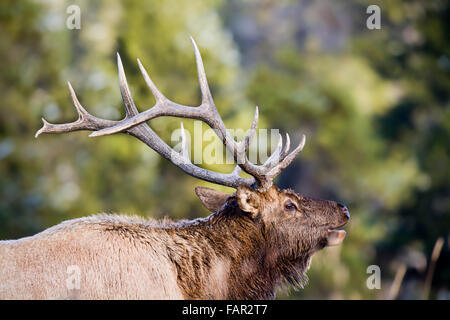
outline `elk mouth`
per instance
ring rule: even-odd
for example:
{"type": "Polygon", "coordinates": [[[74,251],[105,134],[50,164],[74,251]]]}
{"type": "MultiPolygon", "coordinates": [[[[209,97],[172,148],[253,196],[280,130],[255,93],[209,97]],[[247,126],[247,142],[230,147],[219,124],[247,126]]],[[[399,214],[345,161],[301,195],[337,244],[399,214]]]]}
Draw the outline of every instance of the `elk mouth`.
{"type": "Polygon", "coordinates": [[[346,222],[342,224],[334,227],[329,227],[327,231],[328,231],[326,238],[327,242],[327,246],[335,246],[340,245],[343,241],[346,235],[346,231],[338,228],[344,227],[343,226],[347,223],[346,222]]]}

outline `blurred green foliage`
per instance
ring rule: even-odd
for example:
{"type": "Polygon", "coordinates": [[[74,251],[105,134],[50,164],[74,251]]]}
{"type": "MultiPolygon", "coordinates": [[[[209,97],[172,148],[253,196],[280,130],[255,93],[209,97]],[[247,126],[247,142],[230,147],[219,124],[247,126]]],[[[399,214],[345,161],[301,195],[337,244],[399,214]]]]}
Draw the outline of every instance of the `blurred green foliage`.
{"type": "MultiPolygon", "coordinates": [[[[195,106],[200,100],[194,60],[188,35],[195,38],[200,47],[213,95],[228,128],[248,128],[255,103],[260,106],[261,126],[289,132],[295,141],[305,132],[308,142],[301,156],[278,178],[279,187],[290,187],[307,196],[337,200],[349,206],[352,218],[344,244],[336,248],[327,248],[315,256],[309,273],[310,285],[297,292],[280,292],[279,298],[387,298],[393,279],[402,264],[407,270],[398,298],[420,298],[431,252],[438,237],[445,237],[444,248],[438,260],[430,298],[450,298],[450,256],[448,239],[450,227],[450,118],[448,94],[450,87],[449,4],[444,1],[261,1],[143,1],[134,0],[86,1],[0,1],[0,91],[3,97],[0,112],[0,239],[16,238],[33,234],[64,220],[105,211],[156,217],[191,218],[208,215],[194,195],[193,186],[210,185],[187,176],[138,141],[127,136],[117,136],[89,139],[86,132],[33,138],[42,117],[54,123],[75,121],[76,113],[71,105],[65,81],[70,81],[84,107],[99,117],[118,119],[124,115],[118,87],[115,52],[120,53],[135,102],[142,111],[155,103],[139,72],[135,58],[140,59],[161,91],[173,101],[195,106]],[[382,15],[382,30],[368,30],[365,25],[369,4],[379,4],[382,15]],[[382,273],[382,290],[368,290],[366,268],[372,264],[380,265],[382,273]],[[81,30],[66,29],[66,8],[72,4],[81,6],[81,30]]],[[[181,120],[165,118],[149,121],[152,127],[166,142],[181,120]]],[[[215,166],[209,168],[225,171],[233,166],[215,166]]],[[[184,121],[186,128],[192,130],[192,122],[184,121]]],[[[232,190],[214,185],[215,189],[232,190]]]]}

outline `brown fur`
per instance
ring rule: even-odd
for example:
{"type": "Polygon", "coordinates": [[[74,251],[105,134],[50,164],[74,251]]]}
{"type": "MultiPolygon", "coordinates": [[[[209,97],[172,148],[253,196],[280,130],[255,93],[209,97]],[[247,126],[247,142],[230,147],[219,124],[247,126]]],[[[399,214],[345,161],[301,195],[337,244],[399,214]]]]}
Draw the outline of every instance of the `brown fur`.
{"type": "Polygon", "coordinates": [[[124,216],[100,215],[67,221],[31,237],[9,241],[0,241],[0,299],[7,299],[174,299],[265,299],[274,298],[275,288],[284,282],[302,286],[306,280],[305,273],[309,265],[312,254],[327,245],[327,228],[341,225],[349,220],[335,202],[307,199],[289,190],[281,191],[274,187],[263,194],[244,187],[227,198],[219,210],[208,217],[189,221],[172,222],[168,220],[160,222],[124,216]],[[66,268],[71,265],[79,266],[81,273],[80,289],[69,289],[65,282],[69,276],[66,268]],[[286,211],[283,206],[287,200],[294,202],[298,209],[294,212],[286,211]]]}

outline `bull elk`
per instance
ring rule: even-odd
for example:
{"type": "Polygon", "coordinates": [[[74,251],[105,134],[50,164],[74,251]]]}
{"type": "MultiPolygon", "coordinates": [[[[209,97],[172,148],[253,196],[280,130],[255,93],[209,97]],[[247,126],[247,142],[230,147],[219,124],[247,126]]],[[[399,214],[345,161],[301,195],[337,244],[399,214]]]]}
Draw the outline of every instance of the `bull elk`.
{"type": "Polygon", "coordinates": [[[257,106],[251,127],[245,139],[238,142],[229,134],[213,102],[198,47],[191,37],[195,55],[202,99],[198,107],[181,105],[168,100],[157,88],[138,59],[138,64],[146,83],[156,99],[154,107],[139,113],[132,99],[119,55],[117,55],[119,85],[126,113],[122,122],[100,119],[88,113],[79,102],[72,87],[68,84],[71,97],[79,119],[67,124],[52,124],[43,119],[43,127],[36,133],[36,137],[43,133],[61,133],[85,130],[93,131],[90,137],[125,133],[137,138],[189,175],[206,181],[237,189],[232,195],[206,188],[196,188],[195,191],[203,204],[212,214],[205,218],[172,222],[167,220],[157,221],[125,216],[103,214],[66,221],[33,236],[14,240],[0,241],[0,298],[5,299],[262,299],[275,298],[275,288],[286,282],[295,286],[303,286],[307,278],[305,274],[314,253],[327,246],[339,245],[345,237],[345,231],[338,229],[348,222],[350,216],[346,207],[333,201],[315,200],[300,195],[291,190],[280,190],[273,183],[273,179],[290,164],[306,143],[304,134],[299,145],[291,152],[289,134],[283,146],[280,134],[278,145],[264,164],[257,165],[249,161],[247,151],[257,128],[258,114],[257,106]],[[232,155],[237,165],[233,171],[227,174],[215,172],[196,166],[187,158],[186,139],[182,134],[182,151],[177,153],[170,147],[148,126],[147,121],[162,116],[168,116],[201,120],[212,128],[232,155]],[[78,271],[79,279],[78,286],[69,286],[70,270],[74,265],[78,271]],[[246,172],[250,177],[241,177],[241,171],[246,172]]]}

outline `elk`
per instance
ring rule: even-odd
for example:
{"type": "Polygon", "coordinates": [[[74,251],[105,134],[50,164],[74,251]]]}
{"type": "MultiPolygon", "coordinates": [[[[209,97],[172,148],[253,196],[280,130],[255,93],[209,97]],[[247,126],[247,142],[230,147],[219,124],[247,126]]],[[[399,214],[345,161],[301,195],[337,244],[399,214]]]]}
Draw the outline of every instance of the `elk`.
{"type": "Polygon", "coordinates": [[[102,214],[65,221],[31,237],[0,241],[0,299],[273,299],[276,288],[285,283],[302,287],[307,281],[306,273],[313,254],[322,248],[341,244],[346,233],[339,229],[349,221],[349,212],[345,206],[334,201],[316,200],[302,196],[291,190],[281,190],[273,184],[273,179],[290,164],[306,143],[304,134],[299,145],[291,152],[289,134],[283,147],[281,136],[274,151],[264,164],[258,165],[249,161],[247,151],[257,128],[258,114],[257,106],[251,127],[245,139],[239,142],[230,136],[217,110],[211,95],[199,49],[192,38],[202,99],[198,107],[181,105],[169,100],[157,88],[138,59],[138,64],[147,85],[155,97],[156,103],[152,108],[139,113],[132,99],[119,54],[117,57],[119,83],[126,114],[122,121],[100,119],[88,113],[78,100],[69,82],[68,86],[73,104],[78,114],[78,120],[64,124],[52,124],[43,119],[43,126],[36,134],[64,133],[82,130],[92,131],[90,137],[124,133],[135,137],[188,174],[196,178],[237,189],[235,193],[229,194],[206,188],[199,187],[194,190],[203,204],[211,213],[208,217],[174,222],[167,219],[160,221],[128,216],[102,214]],[[212,128],[232,155],[237,165],[231,173],[218,173],[194,165],[187,156],[186,138],[182,135],[182,151],[177,152],[167,145],[148,125],[146,121],[164,116],[202,120],[212,128]],[[241,177],[241,171],[246,172],[250,177],[241,177]]]}

